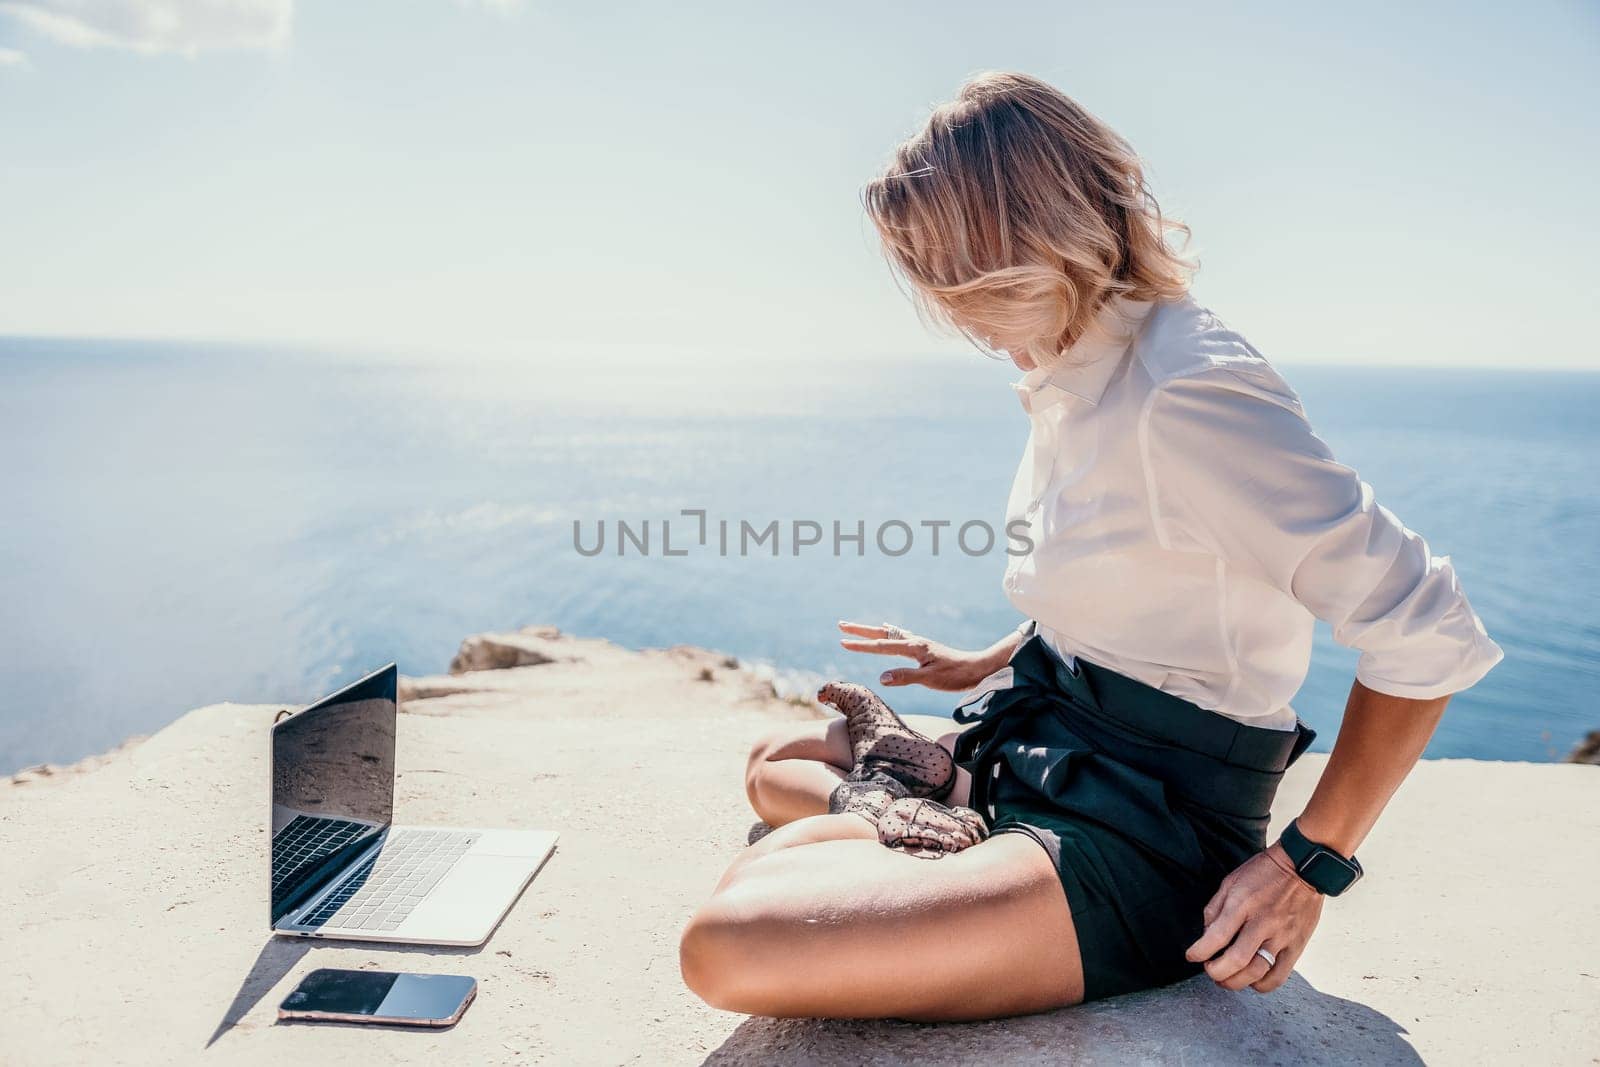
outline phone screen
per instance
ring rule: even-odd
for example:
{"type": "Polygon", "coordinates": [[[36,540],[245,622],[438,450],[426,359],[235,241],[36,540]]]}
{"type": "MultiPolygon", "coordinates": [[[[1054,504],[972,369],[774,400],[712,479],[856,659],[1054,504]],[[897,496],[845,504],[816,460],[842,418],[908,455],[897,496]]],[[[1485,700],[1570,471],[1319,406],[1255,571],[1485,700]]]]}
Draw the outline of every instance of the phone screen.
{"type": "Polygon", "coordinates": [[[422,1025],[447,1023],[457,1018],[476,990],[476,981],[468,976],[320,969],[310,972],[280,1006],[280,1016],[288,1018],[367,1018],[374,1022],[396,1022],[422,1025]]]}

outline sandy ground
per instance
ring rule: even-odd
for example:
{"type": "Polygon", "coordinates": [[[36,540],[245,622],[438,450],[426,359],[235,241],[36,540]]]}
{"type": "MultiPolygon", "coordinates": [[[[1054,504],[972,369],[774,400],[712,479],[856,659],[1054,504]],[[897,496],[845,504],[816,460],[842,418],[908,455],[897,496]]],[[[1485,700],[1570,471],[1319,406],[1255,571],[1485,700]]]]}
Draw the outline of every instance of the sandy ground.
{"type": "MultiPolygon", "coordinates": [[[[776,698],[762,678],[699,649],[638,652],[533,632],[466,645],[461,663],[554,662],[410,681],[400,725],[397,821],[559,829],[560,847],[489,942],[480,949],[426,949],[274,939],[267,934],[267,730],[277,706],[224,705],[196,710],[148,740],[53,774],[25,773],[0,788],[0,1006],[0,1063],[872,1063],[1600,1063],[1600,767],[1434,760],[1419,766],[1361,852],[1369,875],[1350,895],[1332,902],[1292,981],[1273,995],[1225,992],[1202,976],[1177,986],[1025,1019],[953,1026],[751,1019],[706,1008],[680,985],[676,933],[743,842],[752,821],[739,780],[749,742],[772,723],[817,712],[776,698]],[[322,965],[465,973],[480,980],[480,997],[456,1028],[442,1032],[275,1023],[276,1005],[306,972],[322,965]]],[[[1280,821],[1300,809],[1324,763],[1309,755],[1287,774],[1278,805],[1280,821]]]]}

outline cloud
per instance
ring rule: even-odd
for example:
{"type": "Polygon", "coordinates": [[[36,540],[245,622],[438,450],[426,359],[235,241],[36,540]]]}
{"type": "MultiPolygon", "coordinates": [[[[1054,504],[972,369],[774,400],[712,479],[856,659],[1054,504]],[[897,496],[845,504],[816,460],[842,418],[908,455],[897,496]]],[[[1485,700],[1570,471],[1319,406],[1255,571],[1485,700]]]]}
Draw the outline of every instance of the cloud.
{"type": "Polygon", "coordinates": [[[522,0],[455,0],[458,6],[469,9],[480,9],[501,15],[509,15],[515,13],[522,5],[522,0]]]}
{"type": "Polygon", "coordinates": [[[31,65],[26,54],[14,49],[0,47],[0,70],[9,69],[28,69],[31,65]]]}
{"type": "Polygon", "coordinates": [[[293,0],[0,0],[0,11],[43,36],[68,46],[124,48],[145,53],[174,52],[189,55],[220,49],[275,49],[288,41],[293,13],[293,0]]]}

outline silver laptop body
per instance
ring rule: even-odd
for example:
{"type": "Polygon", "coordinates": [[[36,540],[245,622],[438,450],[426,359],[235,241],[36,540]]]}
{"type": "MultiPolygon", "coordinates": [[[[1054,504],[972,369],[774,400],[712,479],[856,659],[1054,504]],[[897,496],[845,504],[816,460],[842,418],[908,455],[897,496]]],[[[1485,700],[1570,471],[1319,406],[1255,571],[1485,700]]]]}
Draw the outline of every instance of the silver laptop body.
{"type": "Polygon", "coordinates": [[[399,671],[392,663],[279,723],[272,729],[271,918],[273,932],[280,935],[471,947],[484,943],[555,847],[555,832],[392,826],[399,671]]]}

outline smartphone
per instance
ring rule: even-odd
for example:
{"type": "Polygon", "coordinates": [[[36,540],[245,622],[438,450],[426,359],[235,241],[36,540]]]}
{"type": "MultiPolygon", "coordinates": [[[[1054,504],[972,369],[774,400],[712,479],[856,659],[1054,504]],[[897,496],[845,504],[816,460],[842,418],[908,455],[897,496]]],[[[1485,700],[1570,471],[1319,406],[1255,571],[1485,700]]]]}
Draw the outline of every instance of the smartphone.
{"type": "Polygon", "coordinates": [[[438,1027],[454,1026],[475,996],[478,984],[471,976],[364,971],[321,968],[309,973],[279,1007],[278,1019],[438,1027]]]}

